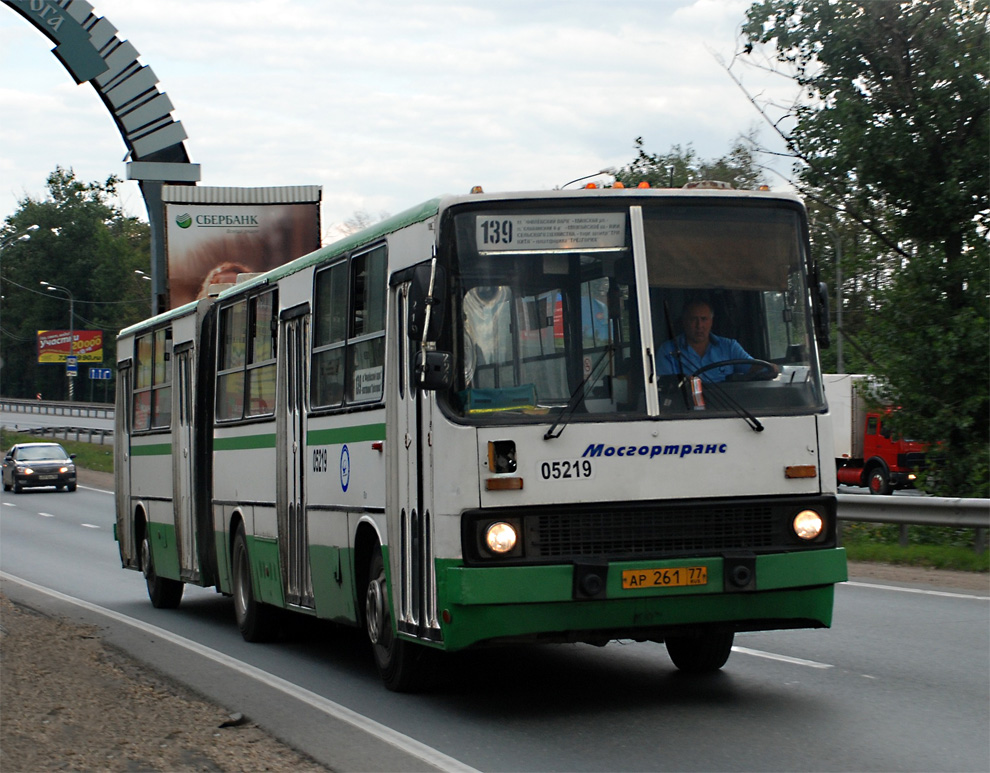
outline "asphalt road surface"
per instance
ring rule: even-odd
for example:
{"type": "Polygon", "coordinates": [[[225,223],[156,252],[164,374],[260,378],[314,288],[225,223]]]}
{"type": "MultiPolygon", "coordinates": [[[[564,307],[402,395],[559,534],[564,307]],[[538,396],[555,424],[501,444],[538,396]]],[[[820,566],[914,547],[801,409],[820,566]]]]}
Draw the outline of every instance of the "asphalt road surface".
{"type": "Polygon", "coordinates": [[[0,513],[0,572],[87,602],[80,615],[100,616],[119,644],[224,705],[238,707],[316,760],[328,744],[352,744],[371,770],[407,755],[418,769],[473,769],[489,771],[723,770],[990,771],[990,603],[985,592],[966,593],[855,582],[839,586],[832,630],[741,634],[726,668],[701,679],[676,672],[662,645],[623,643],[601,648],[579,645],[532,647],[464,653],[453,657],[432,690],[417,696],[393,695],[380,685],[362,636],[356,631],[303,620],[279,644],[247,645],[237,633],[230,600],[205,589],[188,588],[180,610],[153,610],[139,573],[121,570],[113,530],[112,496],[82,487],[76,493],[30,492],[15,497],[4,493],[0,513]]]}

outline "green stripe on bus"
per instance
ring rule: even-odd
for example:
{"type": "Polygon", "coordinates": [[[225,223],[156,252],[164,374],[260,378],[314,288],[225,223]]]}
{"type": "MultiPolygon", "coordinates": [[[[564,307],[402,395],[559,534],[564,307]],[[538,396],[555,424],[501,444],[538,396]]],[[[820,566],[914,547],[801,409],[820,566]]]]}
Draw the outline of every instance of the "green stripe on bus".
{"type": "Polygon", "coordinates": [[[171,455],[172,451],[172,447],[171,443],[162,443],[160,444],[136,445],[131,445],[131,456],[171,455]]]}
{"type": "Polygon", "coordinates": [[[381,440],[385,440],[385,423],[330,429],[312,430],[307,433],[307,445],[329,445],[355,442],[381,440]]]}
{"type": "Polygon", "coordinates": [[[214,450],[219,451],[256,449],[267,448],[275,448],[276,444],[276,435],[272,433],[265,434],[219,438],[214,438],[214,450]]]}

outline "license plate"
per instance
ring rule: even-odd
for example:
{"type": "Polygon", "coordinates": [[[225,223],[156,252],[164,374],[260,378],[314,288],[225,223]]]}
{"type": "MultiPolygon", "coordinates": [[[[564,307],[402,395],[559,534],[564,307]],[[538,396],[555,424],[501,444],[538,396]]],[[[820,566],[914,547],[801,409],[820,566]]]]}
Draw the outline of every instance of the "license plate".
{"type": "Polygon", "coordinates": [[[626,570],[622,572],[622,588],[626,590],[644,588],[692,586],[701,586],[707,584],[707,566],[690,566],[688,567],[664,568],[655,568],[632,570],[626,570]]]}
{"type": "Polygon", "coordinates": [[[38,478],[40,480],[53,480],[57,479],[57,475],[51,474],[53,475],[39,475],[38,478]]]}

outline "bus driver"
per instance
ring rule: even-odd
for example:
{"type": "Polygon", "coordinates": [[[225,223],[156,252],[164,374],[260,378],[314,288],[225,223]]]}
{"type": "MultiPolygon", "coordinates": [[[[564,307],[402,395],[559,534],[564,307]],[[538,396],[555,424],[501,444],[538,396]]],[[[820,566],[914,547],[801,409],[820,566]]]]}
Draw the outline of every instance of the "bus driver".
{"type": "MultiPolygon", "coordinates": [[[[658,367],[659,375],[691,375],[705,366],[730,360],[750,360],[755,359],[734,339],[711,334],[714,316],[711,304],[704,300],[693,300],[685,305],[682,315],[682,334],[666,342],[660,347],[658,367]]],[[[733,373],[748,373],[760,367],[735,364],[706,370],[701,376],[704,380],[710,382],[722,382],[733,373]]],[[[774,375],[780,371],[774,365],[774,375]]]]}

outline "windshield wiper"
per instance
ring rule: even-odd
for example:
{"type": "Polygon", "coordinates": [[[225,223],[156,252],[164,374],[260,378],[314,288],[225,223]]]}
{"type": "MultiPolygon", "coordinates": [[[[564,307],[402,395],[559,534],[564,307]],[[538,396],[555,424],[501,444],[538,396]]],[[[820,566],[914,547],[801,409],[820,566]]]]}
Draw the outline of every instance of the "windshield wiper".
{"type": "Polygon", "coordinates": [[[613,352],[614,346],[609,343],[587,375],[578,385],[570,397],[568,402],[561,411],[554,422],[544,435],[544,441],[559,437],[566,425],[562,423],[576,408],[583,396],[586,384],[596,381],[599,370],[608,357],[613,352]],[[559,431],[553,432],[560,425],[559,431]]]}
{"type": "Polygon", "coordinates": [[[712,403],[720,403],[718,407],[723,409],[727,406],[731,408],[750,425],[753,430],[757,432],[761,432],[765,429],[760,421],[747,409],[727,393],[717,382],[701,380],[705,389],[714,388],[708,394],[709,398],[716,398],[712,403]]]}

